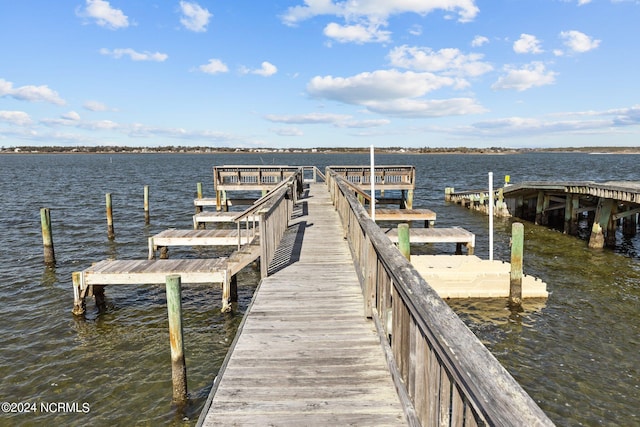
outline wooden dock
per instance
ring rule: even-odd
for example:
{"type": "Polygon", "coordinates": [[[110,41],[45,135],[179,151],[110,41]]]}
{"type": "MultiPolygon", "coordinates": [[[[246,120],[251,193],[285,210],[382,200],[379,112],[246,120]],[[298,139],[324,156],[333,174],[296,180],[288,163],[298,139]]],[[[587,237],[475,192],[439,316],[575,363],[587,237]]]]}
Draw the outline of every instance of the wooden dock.
{"type": "Polygon", "coordinates": [[[168,229],[149,238],[148,244],[149,248],[148,260],[154,259],[156,251],[160,249],[172,246],[188,246],[192,247],[205,246],[238,246],[252,243],[257,237],[257,232],[253,229],[248,230],[244,229],[189,230],[168,229]]]}
{"type": "Polygon", "coordinates": [[[365,319],[361,287],[352,262],[348,243],[344,240],[340,220],[331,203],[326,187],[321,184],[311,184],[306,210],[308,214],[297,219],[295,245],[289,249],[296,261],[264,279],[257,290],[251,306],[228,358],[214,384],[211,401],[201,417],[202,426],[227,425],[277,425],[281,426],[340,425],[406,425],[405,417],[387,365],[379,337],[373,324],[365,319]]]}
{"type": "MultiPolygon", "coordinates": [[[[460,227],[450,227],[446,228],[410,228],[410,243],[456,243],[456,254],[462,254],[462,244],[467,248],[467,255],[473,255],[475,246],[475,234],[460,227]]],[[[397,228],[383,228],[383,230],[393,243],[398,243],[398,232],[397,228]]]]}
{"type": "Polygon", "coordinates": [[[424,221],[425,227],[433,227],[436,219],[436,213],[429,209],[400,209],[376,208],[375,213],[375,218],[376,222],[381,221],[394,221],[398,222],[413,221],[424,221]]]}
{"type": "MultiPolygon", "coordinates": [[[[201,225],[204,225],[208,223],[234,223],[234,218],[241,212],[219,211],[203,211],[194,215],[193,218],[194,229],[199,229],[201,225]]],[[[255,215],[250,215],[247,219],[251,222],[255,222],[259,221],[259,216],[255,215]]]]}
{"type": "MultiPolygon", "coordinates": [[[[515,216],[538,224],[551,226],[571,235],[578,235],[580,219],[586,219],[591,232],[588,245],[592,248],[601,248],[605,246],[616,246],[616,230],[622,222],[622,235],[633,236],[637,234],[640,211],[640,183],[631,181],[614,181],[597,183],[592,181],[530,181],[505,186],[495,190],[496,205],[494,210],[495,216],[515,216]]],[[[448,187],[445,191],[445,200],[488,213],[488,191],[467,191],[457,192],[448,187]]]]}
{"type": "MultiPolygon", "coordinates": [[[[234,287],[232,276],[259,256],[262,278],[214,384],[197,426],[232,425],[324,426],[329,425],[463,425],[467,426],[490,425],[552,425],[550,420],[446,304],[420,273],[395,247],[383,230],[371,219],[365,207],[366,197],[361,187],[366,178],[360,166],[341,171],[356,175],[343,176],[327,167],[326,185],[310,182],[307,197],[298,202],[305,168],[232,167],[226,167],[218,177],[224,186],[216,189],[219,200],[226,200],[226,191],[242,191],[253,186],[265,186],[265,194],[243,212],[216,214],[218,220],[236,223],[236,238],[241,237],[243,221],[248,235],[251,223],[258,236],[249,244],[240,245],[230,256],[212,259],[106,260],[73,275],[74,314],[84,314],[84,296],[93,295],[104,302],[104,285],[165,283],[167,276],[180,276],[183,283],[223,283],[223,311],[229,309],[234,287]]],[[[216,229],[200,234],[201,230],[170,230],[151,239],[150,247],[154,252],[159,243],[199,245],[215,237],[216,229]]],[[[415,229],[414,240],[470,242],[476,238],[464,229],[415,229]]],[[[470,282],[482,267],[471,265],[474,257],[451,257],[466,265],[445,266],[447,276],[470,282]]],[[[376,179],[390,184],[386,189],[407,184],[402,181],[415,172],[395,167],[376,169],[376,179]]],[[[403,207],[411,208],[412,190],[405,189],[401,197],[403,207]]],[[[323,176],[314,168],[312,177],[323,176]]]]}

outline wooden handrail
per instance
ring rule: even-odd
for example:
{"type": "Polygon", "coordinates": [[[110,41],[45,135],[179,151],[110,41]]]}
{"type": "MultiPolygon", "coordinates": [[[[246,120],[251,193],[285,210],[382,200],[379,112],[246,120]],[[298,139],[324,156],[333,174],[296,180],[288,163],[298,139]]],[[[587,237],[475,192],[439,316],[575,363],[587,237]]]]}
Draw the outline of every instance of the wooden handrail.
{"type": "Polygon", "coordinates": [[[365,298],[365,311],[380,327],[384,340],[388,342],[393,356],[391,361],[401,380],[396,380],[396,384],[408,398],[413,406],[411,411],[423,426],[444,425],[549,426],[554,424],[525,391],[400,253],[377,225],[373,222],[342,177],[328,169],[328,184],[332,199],[341,217],[345,234],[350,245],[365,298]]]}
{"type": "MultiPolygon", "coordinates": [[[[237,225],[238,233],[238,251],[241,247],[241,238],[240,227],[242,219],[246,219],[247,233],[247,241],[249,241],[249,218],[251,214],[259,216],[259,225],[261,256],[261,277],[266,277],[268,273],[268,266],[274,257],[276,249],[287,228],[292,212],[294,203],[296,202],[299,188],[302,184],[302,167],[296,173],[280,183],[271,191],[256,201],[252,206],[233,218],[237,225]],[[287,198],[288,191],[291,190],[291,198],[287,198]]],[[[253,236],[255,236],[255,221],[253,221],[253,236]]]]}

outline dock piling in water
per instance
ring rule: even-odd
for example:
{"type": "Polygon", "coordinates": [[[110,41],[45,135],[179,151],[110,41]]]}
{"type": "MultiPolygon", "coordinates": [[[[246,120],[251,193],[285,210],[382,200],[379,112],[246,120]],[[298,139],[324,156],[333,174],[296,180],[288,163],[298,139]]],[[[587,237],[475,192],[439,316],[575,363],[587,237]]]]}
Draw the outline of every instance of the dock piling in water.
{"type": "Polygon", "coordinates": [[[173,402],[185,402],[187,399],[187,386],[186,367],[184,354],[183,337],[181,299],[181,275],[168,275],[166,278],[166,287],[171,353],[172,370],[173,402]]]}
{"type": "Polygon", "coordinates": [[[398,225],[398,248],[402,254],[407,260],[411,260],[410,247],[410,232],[408,223],[402,223],[398,225]]]}
{"type": "Polygon", "coordinates": [[[107,227],[107,233],[109,239],[114,239],[115,237],[113,221],[112,200],[111,193],[106,193],[106,205],[107,227]]]}
{"type": "Polygon", "coordinates": [[[50,265],[55,264],[55,255],[51,227],[50,208],[41,208],[40,213],[44,252],[44,260],[45,264],[50,265]]]}
{"type": "Polygon", "coordinates": [[[510,280],[509,303],[510,307],[515,308],[521,306],[522,302],[522,288],[523,266],[524,225],[517,222],[512,224],[511,260],[510,280]]]}
{"type": "Polygon", "coordinates": [[[145,219],[145,223],[146,225],[150,224],[150,220],[149,201],[149,186],[145,184],[144,189],[144,205],[145,219]]]}

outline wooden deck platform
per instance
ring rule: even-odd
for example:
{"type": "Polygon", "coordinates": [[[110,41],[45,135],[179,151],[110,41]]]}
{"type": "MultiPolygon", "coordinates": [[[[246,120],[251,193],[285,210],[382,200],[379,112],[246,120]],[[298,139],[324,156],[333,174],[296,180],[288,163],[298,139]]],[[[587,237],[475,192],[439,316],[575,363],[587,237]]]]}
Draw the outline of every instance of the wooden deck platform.
{"type": "MultiPolygon", "coordinates": [[[[412,255],[411,263],[432,288],[443,298],[489,298],[508,297],[510,285],[510,263],[494,260],[483,260],[475,256],[435,255],[412,255]]],[[[522,298],[548,298],[546,283],[532,276],[523,275],[522,282],[522,298]]]]}
{"type": "MultiPolygon", "coordinates": [[[[193,218],[194,229],[198,228],[200,224],[213,223],[233,223],[235,217],[242,212],[216,211],[204,211],[194,215],[193,218]]],[[[259,222],[259,215],[249,215],[249,222],[259,222]]]]}
{"type": "Polygon", "coordinates": [[[425,221],[425,227],[429,227],[434,225],[436,218],[436,213],[428,209],[396,209],[382,208],[380,209],[376,209],[375,214],[375,218],[376,222],[383,221],[396,221],[400,222],[411,221],[425,221]]]}
{"type": "MultiPolygon", "coordinates": [[[[461,254],[461,244],[466,246],[468,255],[473,255],[475,244],[475,234],[460,227],[452,227],[448,228],[410,228],[410,243],[454,243],[458,246],[456,252],[461,254]]],[[[398,232],[397,228],[387,228],[383,230],[393,243],[398,243],[398,232]]]]}
{"type": "Polygon", "coordinates": [[[187,259],[165,260],[103,260],[83,271],[82,288],[92,285],[144,284],[165,284],[166,276],[172,274],[180,274],[183,283],[223,283],[227,277],[226,257],[211,259],[187,259]]]}
{"type": "Polygon", "coordinates": [[[343,239],[342,226],[324,185],[311,183],[309,197],[299,203],[306,203],[305,215],[298,217],[281,244],[277,270],[261,282],[227,359],[214,383],[211,396],[200,418],[202,426],[233,425],[323,426],[328,425],[406,425],[405,416],[392,380],[374,323],[365,319],[362,293],[347,242],[343,239]]]}
{"type": "Polygon", "coordinates": [[[148,259],[154,259],[156,251],[161,247],[178,246],[189,246],[193,247],[200,246],[238,246],[239,240],[241,245],[250,244],[257,236],[256,230],[235,229],[195,230],[185,230],[169,229],[164,231],[149,238],[149,250],[148,259]]]}

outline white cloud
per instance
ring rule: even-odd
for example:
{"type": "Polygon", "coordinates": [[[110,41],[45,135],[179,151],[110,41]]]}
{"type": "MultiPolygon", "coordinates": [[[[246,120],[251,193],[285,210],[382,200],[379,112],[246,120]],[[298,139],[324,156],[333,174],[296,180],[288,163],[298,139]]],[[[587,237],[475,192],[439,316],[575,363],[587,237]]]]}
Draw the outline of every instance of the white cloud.
{"type": "Polygon", "coordinates": [[[578,5],[580,6],[585,5],[591,3],[591,0],[578,0],[578,5]]]}
{"type": "Polygon", "coordinates": [[[264,118],[272,122],[291,124],[308,124],[337,123],[352,119],[352,116],[348,115],[318,113],[308,113],[310,114],[288,115],[265,115],[264,118]]]}
{"type": "Polygon", "coordinates": [[[389,124],[391,122],[387,119],[365,120],[356,120],[350,115],[319,113],[308,113],[310,114],[288,115],[267,115],[263,118],[272,122],[291,124],[330,124],[340,128],[368,128],[382,126],[389,124]]]}
{"type": "Polygon", "coordinates": [[[463,54],[460,50],[453,48],[448,48],[435,51],[427,47],[411,47],[404,45],[395,48],[390,51],[389,56],[390,61],[393,66],[420,71],[435,72],[441,72],[446,75],[467,76],[479,76],[492,70],[493,68],[490,64],[482,61],[483,54],[463,54]]]}
{"type": "Polygon", "coordinates": [[[410,34],[414,36],[418,36],[422,34],[423,31],[422,26],[416,24],[407,30],[409,33],[410,34]]]}
{"type": "Polygon", "coordinates": [[[33,102],[41,101],[43,102],[47,102],[58,105],[65,105],[65,101],[58,95],[58,93],[52,90],[47,85],[37,86],[30,85],[14,88],[12,83],[3,79],[0,79],[0,97],[8,96],[18,100],[33,102]]]}
{"type": "Polygon", "coordinates": [[[421,15],[425,15],[436,10],[440,10],[457,13],[461,22],[467,22],[473,20],[479,11],[474,0],[441,0],[435,1],[413,0],[394,1],[384,0],[347,0],[335,3],[331,0],[304,0],[304,5],[294,6],[288,8],[285,14],[281,18],[286,25],[294,25],[304,20],[321,15],[333,15],[344,18],[349,21],[356,21],[362,19],[371,22],[384,22],[389,16],[405,13],[415,13],[421,15]]]}
{"type": "Polygon", "coordinates": [[[476,35],[472,41],[471,44],[472,47],[479,47],[489,42],[489,40],[488,38],[484,36],[476,35]]]}
{"type": "Polygon", "coordinates": [[[197,68],[201,71],[208,74],[213,74],[224,73],[228,72],[228,68],[226,64],[224,64],[221,60],[217,59],[210,59],[208,63],[200,66],[197,68]]]}
{"type": "Polygon", "coordinates": [[[86,7],[82,10],[77,11],[78,16],[91,18],[95,20],[98,25],[104,27],[115,30],[121,28],[125,28],[129,26],[128,17],[119,9],[112,8],[109,2],[104,0],[86,0],[86,7]]]}
{"type": "Polygon", "coordinates": [[[481,112],[485,110],[473,100],[468,98],[459,98],[447,100],[428,100],[421,97],[432,91],[445,87],[454,87],[460,83],[457,79],[441,76],[426,72],[418,73],[410,71],[402,72],[395,70],[379,70],[372,72],[368,72],[345,78],[328,76],[316,76],[307,84],[307,92],[314,97],[328,99],[349,104],[365,106],[368,110],[378,113],[398,116],[413,117],[431,117],[455,114],[467,114],[481,112]]]}
{"type": "Polygon", "coordinates": [[[181,1],[180,4],[181,11],[183,15],[180,20],[184,27],[195,32],[205,32],[208,24],[212,15],[209,11],[198,4],[194,2],[181,1]]]}
{"type": "Polygon", "coordinates": [[[268,77],[277,73],[277,67],[274,65],[266,61],[261,63],[261,68],[252,70],[246,67],[240,67],[240,73],[245,74],[254,74],[263,76],[268,77]]]}
{"type": "Polygon", "coordinates": [[[510,89],[514,89],[518,91],[523,91],[534,87],[554,84],[556,73],[551,71],[546,70],[545,65],[540,62],[532,62],[519,69],[508,66],[505,67],[506,75],[499,78],[497,82],[492,85],[492,89],[497,90],[510,89]]]}
{"type": "Polygon", "coordinates": [[[523,33],[517,41],[513,45],[513,50],[517,53],[522,54],[529,53],[537,54],[545,52],[540,48],[540,42],[535,36],[528,34],[523,33]]]}
{"type": "Polygon", "coordinates": [[[70,111],[60,116],[64,119],[74,121],[79,121],[81,118],[79,114],[75,111],[70,111]]]}
{"type": "Polygon", "coordinates": [[[324,35],[339,42],[344,43],[353,42],[359,44],[371,42],[385,42],[390,40],[390,32],[381,30],[378,25],[371,25],[365,26],[360,24],[352,25],[342,25],[335,23],[329,23],[324,30],[324,35]]]}
{"type": "Polygon", "coordinates": [[[469,98],[453,98],[451,99],[434,100],[426,99],[400,99],[389,102],[373,102],[366,106],[370,110],[377,113],[403,117],[420,117],[424,118],[433,117],[440,117],[456,115],[478,114],[488,111],[473,99],[469,98]]]}
{"type": "Polygon", "coordinates": [[[317,76],[312,79],[307,86],[308,92],[315,97],[335,100],[351,104],[363,104],[370,101],[387,100],[409,97],[417,97],[445,86],[450,86],[454,84],[454,80],[448,77],[439,77],[431,73],[402,72],[395,70],[379,70],[372,72],[366,72],[350,77],[345,78],[328,76],[321,77],[317,76]]]}
{"type": "Polygon", "coordinates": [[[579,31],[573,30],[571,31],[564,31],[560,33],[560,38],[564,39],[564,44],[572,51],[578,53],[583,53],[597,48],[600,44],[602,40],[596,40],[585,34],[579,31]]]}
{"type": "Polygon", "coordinates": [[[0,121],[9,123],[10,124],[20,126],[26,126],[31,125],[32,121],[30,117],[27,113],[20,111],[4,111],[0,110],[0,121]]]}
{"type": "MultiPolygon", "coordinates": [[[[439,0],[435,1],[415,0],[392,1],[386,0],[346,0],[342,1],[326,0],[304,0],[304,4],[290,7],[280,18],[285,25],[294,26],[303,21],[317,16],[328,15],[342,19],[345,23],[329,23],[323,31],[326,36],[343,43],[351,42],[360,43],[376,42],[381,43],[388,42],[391,38],[391,32],[380,29],[388,25],[388,19],[392,16],[407,13],[415,13],[423,16],[437,10],[458,14],[458,22],[471,22],[479,12],[474,0],[439,0]]],[[[413,26],[410,33],[415,35],[421,33],[421,29],[417,30],[413,26]]]]}
{"type": "Polygon", "coordinates": [[[102,111],[115,111],[111,109],[106,105],[100,102],[96,101],[88,101],[83,104],[83,108],[87,110],[95,112],[102,111]]]}
{"type": "Polygon", "coordinates": [[[280,136],[286,136],[284,137],[295,136],[303,136],[304,134],[300,129],[293,127],[289,127],[287,128],[283,128],[271,129],[271,133],[272,132],[280,136]]]}
{"type": "Polygon", "coordinates": [[[156,52],[154,53],[146,51],[144,52],[138,52],[133,49],[129,48],[122,48],[110,50],[105,48],[101,48],[99,52],[103,55],[110,56],[114,58],[118,59],[124,56],[129,56],[131,60],[136,61],[147,61],[164,62],[168,58],[167,54],[156,52]]]}

